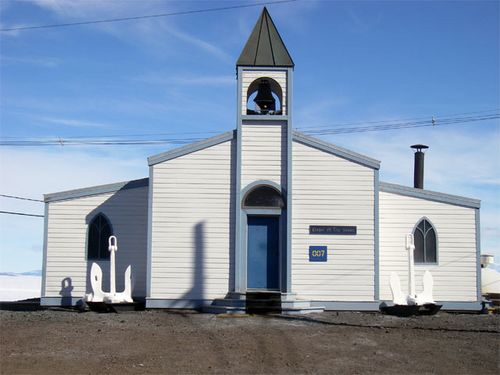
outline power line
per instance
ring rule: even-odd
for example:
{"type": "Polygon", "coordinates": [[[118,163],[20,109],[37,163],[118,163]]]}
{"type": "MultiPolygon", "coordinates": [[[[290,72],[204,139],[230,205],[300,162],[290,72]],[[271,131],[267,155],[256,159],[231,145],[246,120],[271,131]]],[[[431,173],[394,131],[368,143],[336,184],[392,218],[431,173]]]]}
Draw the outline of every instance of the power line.
{"type": "Polygon", "coordinates": [[[266,5],[271,5],[287,3],[298,1],[299,0],[278,0],[280,1],[268,2],[264,2],[249,4],[242,4],[238,5],[221,7],[200,9],[196,10],[184,11],[139,16],[94,20],[59,24],[37,25],[6,28],[0,29],[1,32],[26,30],[41,29],[75,26],[93,24],[119,22],[137,20],[145,19],[166,17],[192,14],[213,12],[220,11],[254,7],[266,5]]]}
{"type": "MultiPolygon", "coordinates": [[[[187,138],[185,137],[168,139],[172,143],[186,143],[202,139],[211,134],[220,134],[220,131],[193,131],[189,132],[146,133],[134,134],[95,135],[77,136],[66,138],[57,137],[57,140],[51,139],[47,137],[28,137],[24,138],[12,136],[3,136],[0,141],[32,141],[37,140],[48,141],[52,141],[63,144],[72,140],[78,140],[99,139],[103,141],[108,138],[149,137],[154,137],[192,135],[200,135],[197,137],[187,138]]],[[[409,120],[419,120],[426,119],[423,121],[415,122],[415,124],[420,123],[425,123],[430,121],[432,124],[437,125],[458,118],[453,116],[472,114],[484,114],[477,117],[488,116],[498,116],[500,108],[487,110],[466,112],[434,116],[428,116],[404,118],[388,120],[367,121],[363,121],[317,126],[301,126],[295,128],[298,130],[306,129],[304,132],[315,132],[326,128],[330,129],[336,127],[352,125],[379,124],[384,125],[398,125],[402,123],[407,124],[411,122],[403,122],[409,120]]],[[[474,116],[470,116],[466,119],[474,119],[474,116]]],[[[464,117],[459,118],[464,120],[464,117]]]]}
{"type": "Polygon", "coordinates": [[[413,128],[426,127],[430,126],[435,127],[439,127],[444,125],[459,124],[463,124],[488,120],[492,120],[500,118],[500,114],[496,114],[492,115],[479,117],[453,118],[441,120],[435,118],[424,121],[409,122],[367,126],[355,127],[333,128],[329,128],[317,130],[305,131],[305,133],[312,135],[322,135],[341,134],[358,133],[376,131],[395,130],[413,128]]]}
{"type": "MultiPolygon", "coordinates": [[[[428,116],[404,118],[388,120],[366,121],[361,121],[346,123],[317,126],[310,126],[296,127],[297,130],[306,129],[304,132],[313,131],[320,129],[353,125],[378,124],[388,124],[399,123],[403,121],[418,120],[426,119],[432,121],[437,125],[439,121],[445,121],[448,117],[461,115],[487,113],[500,111],[500,108],[487,110],[466,112],[434,116],[428,116]]],[[[200,137],[176,139],[178,140],[173,139],[172,144],[177,142],[180,144],[187,143],[201,139],[211,134],[220,134],[220,131],[193,131],[191,132],[178,132],[156,133],[126,134],[102,135],[76,136],[72,136],[70,140],[81,139],[99,139],[103,140],[107,138],[112,138],[145,137],[155,137],[187,135],[197,135],[200,137]]],[[[0,140],[20,140],[25,141],[30,140],[39,140],[41,139],[47,141],[48,137],[31,137],[23,138],[11,136],[3,136],[0,140]]],[[[57,142],[60,144],[61,142],[65,143],[68,138],[64,139],[58,138],[57,142]]]]}
{"type": "Polygon", "coordinates": [[[1,214],[5,214],[18,215],[22,216],[39,217],[44,217],[44,215],[33,214],[17,212],[7,211],[0,211],[1,214]]]}
{"type": "Polygon", "coordinates": [[[0,197],[2,197],[16,199],[30,201],[39,202],[43,202],[45,201],[34,199],[24,197],[12,196],[13,195],[0,194],[0,197]]]}
{"type": "MultiPolygon", "coordinates": [[[[352,127],[340,127],[318,128],[310,130],[303,130],[306,134],[319,136],[320,135],[343,134],[406,129],[424,127],[439,127],[445,125],[454,125],[472,123],[500,118],[500,113],[495,113],[478,116],[470,116],[439,118],[433,117],[428,117],[427,120],[417,121],[386,123],[379,125],[372,125],[352,127]]],[[[154,145],[169,144],[176,145],[187,144],[204,139],[203,137],[181,138],[138,139],[127,139],[123,136],[123,138],[111,139],[81,139],[69,138],[65,139],[61,138],[53,139],[33,139],[0,140],[0,146],[14,146],[18,147],[27,146],[49,146],[94,145],[98,146],[119,145],[154,145]]]]}
{"type": "Polygon", "coordinates": [[[444,119],[449,117],[456,116],[475,114],[486,114],[492,112],[500,112],[500,107],[495,109],[491,109],[487,110],[464,112],[460,113],[449,114],[445,114],[438,116],[424,116],[420,117],[404,118],[388,120],[366,121],[362,121],[354,122],[339,124],[326,125],[316,126],[298,127],[297,129],[315,129],[328,128],[340,126],[360,125],[369,124],[375,124],[392,123],[406,121],[418,120],[422,120],[432,118],[436,121],[439,119],[444,119]]]}
{"type": "Polygon", "coordinates": [[[144,140],[130,140],[126,139],[124,140],[120,139],[114,140],[85,140],[62,139],[62,138],[51,140],[28,140],[6,141],[0,141],[0,146],[63,146],[86,145],[100,145],[104,146],[113,145],[161,145],[165,144],[180,145],[187,144],[205,139],[207,138],[199,137],[201,138],[177,139],[176,140],[170,139],[144,140]]]}

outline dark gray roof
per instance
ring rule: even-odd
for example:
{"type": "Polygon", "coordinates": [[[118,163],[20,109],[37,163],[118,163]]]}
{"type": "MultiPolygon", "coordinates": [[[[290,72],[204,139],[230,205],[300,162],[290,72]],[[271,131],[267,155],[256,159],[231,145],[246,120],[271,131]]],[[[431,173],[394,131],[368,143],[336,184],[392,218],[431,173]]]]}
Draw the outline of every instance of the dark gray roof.
{"type": "Polygon", "coordinates": [[[380,191],[390,193],[433,201],[461,206],[471,208],[475,208],[479,209],[481,205],[481,200],[466,197],[447,194],[428,190],[421,189],[384,182],[379,183],[380,191]]]}
{"type": "Polygon", "coordinates": [[[293,67],[294,63],[285,46],[282,39],[277,30],[265,6],[237,62],[236,66],[258,66],[281,67],[293,67]]]}
{"type": "Polygon", "coordinates": [[[293,132],[293,141],[295,141],[320,150],[324,151],[359,164],[373,169],[380,170],[380,161],[341,147],[304,134],[295,130],[293,132]]]}
{"type": "Polygon", "coordinates": [[[68,199],[72,199],[89,196],[107,193],[114,192],[122,190],[145,187],[149,186],[149,178],[145,178],[141,179],[133,180],[109,184],[89,187],[66,191],[48,194],[44,194],[44,200],[46,203],[49,202],[63,200],[68,199]]]}
{"type": "Polygon", "coordinates": [[[235,131],[231,131],[224,133],[204,140],[181,147],[177,148],[155,155],[148,157],[148,162],[149,166],[150,166],[188,154],[197,151],[231,140],[235,138],[235,131]]]}

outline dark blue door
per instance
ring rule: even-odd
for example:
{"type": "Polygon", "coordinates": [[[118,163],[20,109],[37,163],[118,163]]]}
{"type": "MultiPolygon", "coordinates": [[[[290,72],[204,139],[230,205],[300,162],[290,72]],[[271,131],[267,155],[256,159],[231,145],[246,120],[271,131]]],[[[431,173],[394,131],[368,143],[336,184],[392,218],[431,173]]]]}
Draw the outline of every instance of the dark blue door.
{"type": "Polygon", "coordinates": [[[279,217],[248,216],[248,233],[247,252],[248,256],[247,267],[247,288],[279,289],[279,217]]]}

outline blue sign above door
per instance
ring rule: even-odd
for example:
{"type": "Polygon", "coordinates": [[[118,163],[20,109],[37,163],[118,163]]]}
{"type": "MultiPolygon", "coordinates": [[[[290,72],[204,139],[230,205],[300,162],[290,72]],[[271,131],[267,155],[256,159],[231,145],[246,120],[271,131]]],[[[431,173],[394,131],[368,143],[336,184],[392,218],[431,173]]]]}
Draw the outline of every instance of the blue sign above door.
{"type": "Polygon", "coordinates": [[[327,246],[310,246],[309,249],[309,261],[312,262],[326,262],[327,260],[327,246]]]}

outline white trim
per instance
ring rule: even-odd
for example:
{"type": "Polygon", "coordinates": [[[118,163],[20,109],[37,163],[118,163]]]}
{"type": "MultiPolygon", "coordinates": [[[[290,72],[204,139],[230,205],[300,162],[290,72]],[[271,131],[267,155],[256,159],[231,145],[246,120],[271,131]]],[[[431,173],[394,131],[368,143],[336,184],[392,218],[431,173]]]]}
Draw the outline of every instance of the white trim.
{"type": "Polygon", "coordinates": [[[49,207],[49,203],[45,201],[44,206],[44,223],[43,246],[43,254],[42,269],[41,292],[40,297],[41,295],[42,299],[45,294],[46,284],[47,262],[48,239],[48,221],[49,207]]]}
{"type": "Polygon", "coordinates": [[[148,298],[151,294],[152,263],[152,237],[153,215],[153,197],[154,175],[154,169],[151,165],[149,168],[149,181],[150,181],[148,189],[148,217],[147,240],[147,259],[146,288],[146,295],[148,298]]]}

